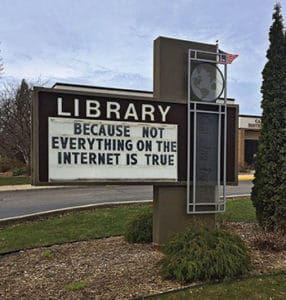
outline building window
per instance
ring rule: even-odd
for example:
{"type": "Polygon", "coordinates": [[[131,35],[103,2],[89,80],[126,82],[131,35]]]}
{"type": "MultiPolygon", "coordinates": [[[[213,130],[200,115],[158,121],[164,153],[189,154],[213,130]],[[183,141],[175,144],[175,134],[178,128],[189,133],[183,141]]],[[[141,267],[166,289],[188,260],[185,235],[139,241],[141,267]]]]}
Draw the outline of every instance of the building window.
{"type": "Polygon", "coordinates": [[[244,156],[244,160],[246,165],[252,167],[254,166],[255,158],[257,151],[258,145],[258,141],[256,140],[247,140],[246,138],[245,143],[244,156]]]}

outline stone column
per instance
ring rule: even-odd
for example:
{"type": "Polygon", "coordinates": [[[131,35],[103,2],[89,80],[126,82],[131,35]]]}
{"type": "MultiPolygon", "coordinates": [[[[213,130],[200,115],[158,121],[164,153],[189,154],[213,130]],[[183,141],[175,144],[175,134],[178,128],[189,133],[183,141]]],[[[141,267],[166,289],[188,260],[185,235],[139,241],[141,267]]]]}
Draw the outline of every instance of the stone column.
{"type": "MultiPolygon", "coordinates": [[[[154,100],[171,100],[178,103],[187,103],[188,65],[188,49],[195,49],[214,52],[216,51],[216,45],[206,44],[188,41],[159,37],[154,42],[154,100]]],[[[212,227],[215,225],[215,214],[195,215],[187,214],[186,182],[183,182],[179,185],[154,185],[153,192],[154,207],[153,228],[153,243],[156,245],[162,245],[174,234],[185,230],[191,223],[195,219],[203,220],[212,227]]],[[[177,162],[180,164],[188,162],[177,162]]]]}

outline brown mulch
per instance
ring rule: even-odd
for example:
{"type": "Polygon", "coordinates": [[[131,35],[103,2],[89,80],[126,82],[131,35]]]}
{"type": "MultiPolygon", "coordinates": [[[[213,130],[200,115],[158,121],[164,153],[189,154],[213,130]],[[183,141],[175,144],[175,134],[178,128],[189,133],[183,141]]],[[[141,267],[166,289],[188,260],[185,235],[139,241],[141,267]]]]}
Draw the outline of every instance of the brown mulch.
{"type": "MultiPolygon", "coordinates": [[[[259,226],[255,223],[233,222],[228,222],[226,225],[226,229],[237,233],[242,239],[245,243],[250,252],[252,268],[251,274],[257,274],[268,273],[281,270],[286,270],[286,246],[285,248],[286,240],[286,236],[281,234],[280,237],[283,241],[283,250],[279,251],[273,250],[268,247],[260,248],[256,246],[256,242],[260,239],[262,235],[262,231],[259,226]]],[[[276,242],[282,244],[281,240],[277,241],[273,240],[274,244],[276,242]]]]}
{"type": "MultiPolygon", "coordinates": [[[[7,255],[0,258],[0,299],[128,299],[144,295],[152,294],[174,289],[181,288],[180,284],[172,281],[164,280],[159,276],[158,263],[162,256],[160,252],[153,249],[151,245],[135,244],[129,244],[121,237],[112,237],[104,239],[58,245],[22,251],[18,253],[7,255]],[[81,282],[83,287],[73,291],[71,289],[77,282],[81,282]]],[[[261,251],[252,246],[258,230],[257,225],[250,223],[226,223],[227,228],[238,233],[245,241],[251,252],[253,274],[268,272],[275,270],[286,270],[286,250],[280,251],[261,251]]]]}

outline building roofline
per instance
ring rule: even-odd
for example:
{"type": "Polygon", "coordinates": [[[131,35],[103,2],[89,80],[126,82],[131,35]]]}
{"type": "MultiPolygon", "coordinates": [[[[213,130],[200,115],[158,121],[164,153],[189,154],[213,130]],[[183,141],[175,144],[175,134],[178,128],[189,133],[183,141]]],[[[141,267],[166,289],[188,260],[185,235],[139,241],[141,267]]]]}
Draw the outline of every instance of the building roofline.
{"type": "Polygon", "coordinates": [[[259,115],[248,115],[240,114],[239,117],[243,117],[254,118],[260,118],[263,116],[259,115]]]}
{"type": "Polygon", "coordinates": [[[71,87],[78,88],[85,88],[89,89],[106,90],[113,91],[128,92],[132,92],[146,94],[146,93],[151,95],[152,93],[153,95],[153,91],[147,91],[131,89],[115,88],[106,87],[100,86],[84,85],[78,84],[64,83],[60,82],[56,82],[52,87],[53,88],[58,88],[56,87],[63,88],[61,87],[73,88],[71,87]]]}

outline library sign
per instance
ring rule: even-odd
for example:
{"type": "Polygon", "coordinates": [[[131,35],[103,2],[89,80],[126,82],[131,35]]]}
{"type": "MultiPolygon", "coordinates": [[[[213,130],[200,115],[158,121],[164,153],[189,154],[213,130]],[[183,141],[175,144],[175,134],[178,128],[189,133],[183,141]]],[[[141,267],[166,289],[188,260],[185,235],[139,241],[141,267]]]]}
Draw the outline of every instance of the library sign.
{"type": "Polygon", "coordinates": [[[178,180],[178,130],[177,117],[172,120],[178,111],[179,105],[134,97],[130,98],[119,98],[112,95],[104,96],[100,94],[74,94],[51,89],[35,88],[33,107],[33,164],[34,184],[48,183],[91,182],[99,182],[122,181],[127,182],[152,181],[173,182],[178,180]]]}
{"type": "MultiPolygon", "coordinates": [[[[33,101],[32,168],[32,183],[36,185],[102,183],[130,183],[153,184],[165,183],[176,184],[185,184],[187,171],[187,105],[183,103],[165,101],[159,101],[154,98],[129,95],[115,95],[111,93],[85,93],[81,91],[72,91],[42,88],[35,88],[33,101]]],[[[236,183],[236,156],[237,106],[229,106],[227,114],[228,127],[227,132],[228,137],[227,150],[227,183],[236,183]]],[[[224,128],[221,128],[223,134],[224,128]]]]}

